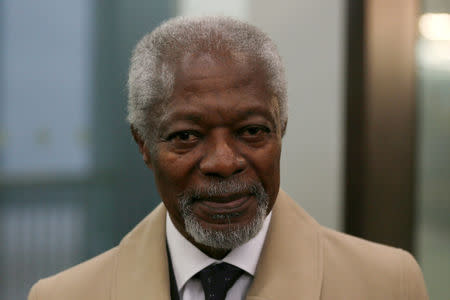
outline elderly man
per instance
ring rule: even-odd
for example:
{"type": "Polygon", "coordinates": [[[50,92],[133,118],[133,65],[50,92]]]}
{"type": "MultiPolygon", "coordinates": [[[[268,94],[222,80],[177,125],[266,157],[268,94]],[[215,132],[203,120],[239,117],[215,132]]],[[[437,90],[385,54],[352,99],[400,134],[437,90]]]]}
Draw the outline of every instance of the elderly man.
{"type": "Polygon", "coordinates": [[[29,299],[99,300],[108,299],[297,299],[427,299],[421,271],[412,256],[401,250],[369,242],[321,227],[280,188],[280,153],[287,122],[286,85],[282,63],[273,42],[254,26],[225,17],[172,18],[139,41],[133,54],[129,77],[129,122],[144,162],[154,173],[157,186],[163,202],[114,248],[88,261],[36,284],[31,291],[29,299]]]}

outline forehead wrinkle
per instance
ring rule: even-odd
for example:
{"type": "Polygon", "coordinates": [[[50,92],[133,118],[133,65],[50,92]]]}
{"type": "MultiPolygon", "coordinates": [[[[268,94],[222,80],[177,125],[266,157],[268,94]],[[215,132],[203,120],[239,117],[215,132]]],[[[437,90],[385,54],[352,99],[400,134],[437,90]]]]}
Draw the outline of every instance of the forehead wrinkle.
{"type": "Polygon", "coordinates": [[[237,118],[238,119],[247,119],[252,116],[258,116],[260,115],[265,117],[272,121],[273,119],[272,115],[266,111],[264,110],[256,109],[252,108],[238,113],[237,118]]]}
{"type": "Polygon", "coordinates": [[[251,86],[255,79],[251,76],[242,76],[236,80],[229,82],[229,78],[225,78],[221,77],[213,78],[209,76],[200,76],[195,78],[190,78],[189,80],[185,80],[182,86],[182,93],[188,98],[192,96],[197,96],[203,93],[208,93],[213,91],[217,92],[221,90],[234,90],[246,87],[251,86]]]}

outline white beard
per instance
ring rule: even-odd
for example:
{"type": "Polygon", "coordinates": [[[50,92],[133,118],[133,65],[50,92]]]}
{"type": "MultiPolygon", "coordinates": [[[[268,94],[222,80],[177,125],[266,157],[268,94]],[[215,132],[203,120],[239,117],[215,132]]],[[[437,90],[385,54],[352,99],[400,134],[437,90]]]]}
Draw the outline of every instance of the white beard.
{"type": "MultiPolygon", "coordinates": [[[[246,184],[241,181],[233,180],[231,181],[219,181],[211,183],[205,188],[199,188],[185,192],[178,197],[182,216],[184,220],[185,230],[197,243],[217,249],[224,249],[228,250],[233,249],[245,243],[255,236],[262,229],[269,203],[269,196],[265,191],[261,183],[246,184]],[[229,226],[223,230],[216,230],[204,228],[193,213],[192,208],[192,204],[195,198],[220,196],[226,194],[244,193],[249,192],[256,198],[257,204],[256,214],[250,222],[243,226],[229,223],[229,226]]],[[[216,216],[220,218],[226,218],[230,221],[230,216],[225,214],[216,216]]]]}

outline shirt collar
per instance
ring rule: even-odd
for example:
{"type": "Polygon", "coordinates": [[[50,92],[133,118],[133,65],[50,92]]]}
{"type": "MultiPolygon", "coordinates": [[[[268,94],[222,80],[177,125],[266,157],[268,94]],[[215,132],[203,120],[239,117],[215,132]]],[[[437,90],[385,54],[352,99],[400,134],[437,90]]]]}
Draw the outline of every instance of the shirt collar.
{"type": "Polygon", "coordinates": [[[211,258],[202,252],[190,242],[177,230],[172,222],[168,213],[166,217],[166,235],[174,273],[179,292],[189,279],[204,268],[211,264],[215,263],[226,262],[240,268],[253,276],[260,256],[271,218],[272,213],[271,211],[265,219],[262,227],[255,237],[242,245],[234,249],[225,257],[221,261],[211,258]]]}

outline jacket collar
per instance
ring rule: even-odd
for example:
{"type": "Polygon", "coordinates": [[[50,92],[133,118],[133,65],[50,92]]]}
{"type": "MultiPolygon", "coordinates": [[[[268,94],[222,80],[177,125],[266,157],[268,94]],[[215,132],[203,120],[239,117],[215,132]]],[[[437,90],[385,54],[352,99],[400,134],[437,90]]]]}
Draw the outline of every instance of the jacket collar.
{"type": "Polygon", "coordinates": [[[273,212],[272,219],[261,256],[257,267],[254,280],[249,290],[247,299],[285,299],[290,298],[315,300],[320,298],[323,271],[322,242],[320,235],[320,225],[287,195],[284,191],[280,190],[273,212]]]}
{"type": "Polygon", "coordinates": [[[130,300],[153,299],[170,300],[170,286],[167,254],[166,250],[165,223],[166,210],[163,204],[160,204],[142,221],[127,235],[123,239],[119,245],[116,264],[116,274],[112,289],[112,299],[119,300],[130,300]]]}
{"type": "MultiPolygon", "coordinates": [[[[322,281],[323,261],[319,225],[284,192],[280,190],[273,211],[272,219],[261,256],[256,271],[254,280],[248,293],[248,299],[284,299],[292,294],[301,299],[319,299],[322,281]]],[[[115,271],[116,274],[112,289],[112,299],[119,300],[155,299],[170,300],[170,285],[166,247],[165,226],[166,208],[161,204],[128,234],[119,245],[115,271]]]]}

